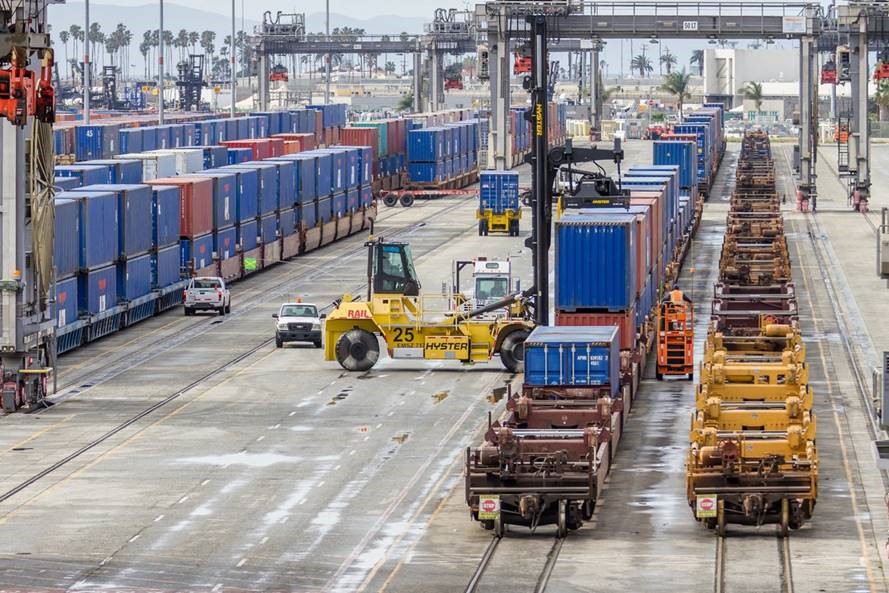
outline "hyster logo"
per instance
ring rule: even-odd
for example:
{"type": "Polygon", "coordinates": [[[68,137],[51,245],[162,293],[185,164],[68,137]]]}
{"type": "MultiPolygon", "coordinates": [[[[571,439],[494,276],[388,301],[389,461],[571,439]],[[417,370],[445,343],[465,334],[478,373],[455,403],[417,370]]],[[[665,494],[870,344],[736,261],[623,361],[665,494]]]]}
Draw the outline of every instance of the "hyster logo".
{"type": "Polygon", "coordinates": [[[535,116],[536,134],[538,137],[542,137],[544,135],[543,116],[543,106],[540,102],[536,106],[535,116]]]}
{"type": "Polygon", "coordinates": [[[369,313],[365,310],[357,310],[347,310],[347,317],[350,319],[370,319],[371,317],[369,313]]]}
{"type": "Polygon", "coordinates": [[[426,348],[429,350],[445,351],[452,350],[468,350],[468,343],[464,342],[457,342],[453,343],[449,342],[431,342],[426,344],[426,348]]]}

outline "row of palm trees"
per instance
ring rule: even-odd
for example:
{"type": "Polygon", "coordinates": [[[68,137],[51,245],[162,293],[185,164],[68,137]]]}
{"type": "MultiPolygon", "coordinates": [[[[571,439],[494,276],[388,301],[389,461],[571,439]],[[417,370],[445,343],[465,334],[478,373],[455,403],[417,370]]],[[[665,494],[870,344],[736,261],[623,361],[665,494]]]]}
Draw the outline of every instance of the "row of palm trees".
{"type": "MultiPolygon", "coordinates": [[[[135,39],[133,33],[121,22],[109,33],[103,32],[99,23],[92,23],[87,33],[80,25],[72,25],[66,30],[59,31],[58,40],[64,48],[66,69],[65,76],[74,79],[81,67],[80,59],[68,56],[82,56],[84,43],[88,43],[93,64],[102,66],[109,65],[118,67],[125,80],[131,78],[130,65],[130,51],[135,39]],[[72,46],[69,55],[69,41],[72,46]]],[[[217,51],[216,43],[217,33],[210,30],[200,32],[180,29],[176,36],[171,30],[165,30],[163,36],[165,51],[164,59],[166,64],[174,64],[173,58],[175,53],[177,62],[187,61],[189,54],[198,53],[198,46],[207,57],[209,67],[207,71],[208,77],[217,78],[228,76],[230,72],[230,57],[232,49],[232,35],[226,35],[217,51]]],[[[155,66],[160,45],[158,29],[144,31],[137,49],[144,59],[144,77],[149,79],[156,75],[155,66]]],[[[247,34],[240,30],[234,38],[234,50],[241,55],[240,67],[243,71],[246,67],[245,47],[247,34]]],[[[167,67],[168,76],[175,77],[176,69],[167,67]]]]}
{"type": "MultiPolygon", "coordinates": [[[[644,53],[632,58],[630,65],[632,72],[639,72],[640,77],[644,78],[651,75],[655,69],[651,59],[644,53]]],[[[678,58],[667,48],[658,59],[661,76],[665,69],[667,75],[672,74],[674,69],[678,64],[678,58]]],[[[690,59],[690,65],[695,65],[698,71],[698,75],[702,75],[703,71],[704,57],[704,50],[694,50],[690,59]]]]}

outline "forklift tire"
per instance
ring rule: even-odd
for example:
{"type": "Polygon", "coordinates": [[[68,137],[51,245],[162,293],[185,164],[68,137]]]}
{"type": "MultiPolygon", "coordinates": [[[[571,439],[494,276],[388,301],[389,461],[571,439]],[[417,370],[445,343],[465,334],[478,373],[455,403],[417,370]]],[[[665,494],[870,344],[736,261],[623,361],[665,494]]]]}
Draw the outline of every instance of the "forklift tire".
{"type": "Polygon", "coordinates": [[[500,348],[500,354],[501,360],[505,368],[513,373],[522,372],[524,369],[524,343],[530,333],[526,330],[518,330],[509,334],[504,340],[500,348]]]}
{"type": "Polygon", "coordinates": [[[519,224],[518,220],[510,220],[509,232],[510,236],[519,237],[519,224]]]}
{"type": "Polygon", "coordinates": [[[391,195],[386,195],[383,199],[383,203],[388,207],[392,207],[396,206],[398,202],[398,198],[390,194],[391,195]]]}
{"type": "Polygon", "coordinates": [[[488,230],[487,221],[483,220],[479,222],[479,236],[487,236],[488,234],[488,230]]]}
{"type": "Polygon", "coordinates": [[[341,335],[336,344],[335,354],[337,360],[342,367],[349,371],[366,371],[373,367],[379,358],[379,344],[375,335],[362,329],[353,329],[341,335]]]}
{"type": "Polygon", "coordinates": [[[400,202],[403,207],[409,207],[413,205],[415,200],[414,195],[409,193],[401,195],[400,202]]]}

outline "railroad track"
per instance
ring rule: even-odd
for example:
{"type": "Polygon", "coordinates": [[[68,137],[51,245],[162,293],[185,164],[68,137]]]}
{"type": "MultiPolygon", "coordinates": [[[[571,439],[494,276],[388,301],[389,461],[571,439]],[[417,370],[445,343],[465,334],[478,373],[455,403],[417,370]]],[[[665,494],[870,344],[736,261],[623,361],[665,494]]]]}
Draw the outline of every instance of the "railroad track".
{"type": "MultiPolygon", "coordinates": [[[[714,580],[713,589],[715,593],[731,593],[737,590],[750,590],[750,585],[748,580],[751,575],[749,565],[742,562],[737,562],[741,569],[737,576],[733,575],[727,558],[730,538],[723,536],[716,536],[716,545],[714,580]]],[[[780,531],[776,530],[776,564],[771,565],[778,570],[774,576],[777,581],[778,589],[769,589],[787,593],[794,593],[793,571],[790,548],[790,538],[781,536],[780,531]]],[[[758,538],[752,541],[757,545],[761,545],[761,540],[758,538]]],[[[764,583],[756,583],[760,586],[767,585],[764,583]]]]}
{"type": "MultiPolygon", "coordinates": [[[[489,542],[470,580],[463,593],[476,593],[479,588],[497,550],[505,538],[493,536],[489,542]]],[[[546,589],[562,548],[564,538],[554,538],[552,545],[546,557],[545,563],[539,574],[535,584],[534,593],[544,593],[546,589]]]]}
{"type": "MultiPolygon", "coordinates": [[[[255,344],[190,381],[190,382],[119,423],[112,428],[0,494],[0,503],[8,500],[92,450],[159,410],[167,406],[198,386],[224,373],[274,342],[274,337],[270,337],[255,344]]],[[[152,345],[151,351],[140,357],[127,359],[127,363],[118,365],[90,384],[90,388],[101,384],[168,351],[177,345],[211,330],[215,324],[196,324],[199,331],[190,331],[194,326],[159,344],[152,345]]],[[[272,287],[264,286],[256,290],[268,296],[309,277],[329,264],[323,263],[310,267],[295,276],[290,276],[285,280],[272,287]]],[[[415,231],[426,224],[422,220],[388,232],[386,236],[397,237],[415,231]]],[[[336,257],[340,262],[366,253],[362,245],[357,247],[345,246],[344,254],[336,257]]],[[[243,315],[263,303],[255,301],[236,310],[231,317],[243,315]]],[[[445,238],[428,247],[427,252],[416,259],[420,260],[448,242],[450,238],[445,238]]],[[[437,211],[437,215],[445,214],[461,206],[462,202],[458,201],[437,211]]],[[[366,287],[366,283],[354,288],[353,293],[366,287]]],[[[473,223],[461,232],[476,227],[473,223]]],[[[85,391],[79,391],[71,395],[80,395],[85,391]]]]}

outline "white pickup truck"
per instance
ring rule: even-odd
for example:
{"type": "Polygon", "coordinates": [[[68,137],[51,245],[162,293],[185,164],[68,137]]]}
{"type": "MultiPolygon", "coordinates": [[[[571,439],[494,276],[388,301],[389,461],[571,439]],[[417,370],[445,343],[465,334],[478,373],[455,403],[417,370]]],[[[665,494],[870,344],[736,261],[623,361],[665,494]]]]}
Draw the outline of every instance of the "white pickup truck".
{"type": "Polygon", "coordinates": [[[189,317],[199,310],[207,310],[216,311],[220,316],[231,312],[231,299],[230,292],[222,278],[214,277],[200,277],[191,279],[184,292],[184,314],[189,317]]]}

